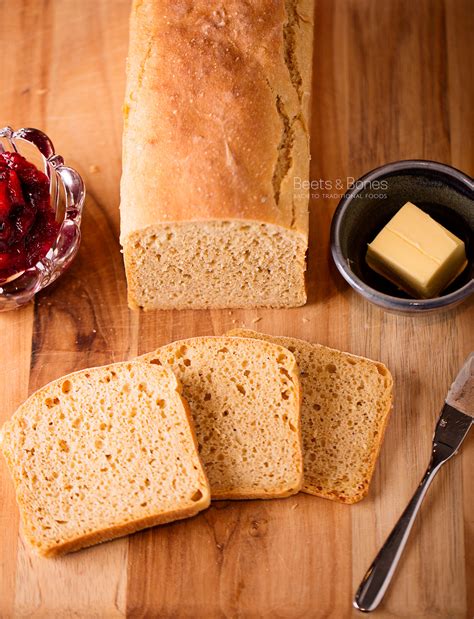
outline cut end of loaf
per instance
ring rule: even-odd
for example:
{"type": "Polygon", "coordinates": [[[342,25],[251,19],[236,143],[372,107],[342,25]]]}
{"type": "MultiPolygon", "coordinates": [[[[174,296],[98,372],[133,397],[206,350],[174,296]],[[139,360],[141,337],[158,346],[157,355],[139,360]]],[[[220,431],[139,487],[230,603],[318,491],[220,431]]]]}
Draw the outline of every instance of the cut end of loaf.
{"type": "Polygon", "coordinates": [[[201,221],[167,225],[156,225],[130,235],[124,242],[124,256],[128,285],[129,303],[132,308],[155,309],[191,309],[249,307],[293,307],[302,305],[307,301],[304,279],[307,242],[304,235],[293,230],[265,223],[241,221],[205,222],[201,221]]]}

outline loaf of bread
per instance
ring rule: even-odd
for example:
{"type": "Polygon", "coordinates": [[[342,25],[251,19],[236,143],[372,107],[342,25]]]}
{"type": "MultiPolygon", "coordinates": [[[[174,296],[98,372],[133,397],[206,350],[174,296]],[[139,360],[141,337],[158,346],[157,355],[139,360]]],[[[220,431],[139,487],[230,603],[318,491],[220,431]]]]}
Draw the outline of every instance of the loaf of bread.
{"type": "Polygon", "coordinates": [[[308,120],[312,53],[313,0],[179,0],[135,0],[132,8],[124,110],[123,171],[121,183],[121,237],[128,284],[129,306],[149,309],[160,308],[285,307],[303,305],[306,300],[304,278],[308,231],[308,194],[300,185],[309,178],[308,120]]]}
{"type": "Polygon", "coordinates": [[[37,553],[46,556],[54,556],[133,532],[143,528],[193,515],[208,506],[210,501],[209,486],[199,459],[187,405],[180,395],[181,388],[171,370],[139,362],[129,362],[85,370],[66,376],[47,385],[31,396],[2,428],[0,444],[14,480],[25,538],[37,553]]]}
{"type": "Polygon", "coordinates": [[[273,344],[253,339],[221,337],[201,337],[174,342],[142,357],[151,364],[171,368],[183,385],[183,394],[189,404],[194,419],[200,455],[209,480],[212,499],[276,498],[290,495],[300,491],[303,478],[300,425],[300,389],[297,366],[293,354],[286,349],[273,344]]]}
{"type": "Polygon", "coordinates": [[[382,441],[392,402],[392,378],[390,372],[382,363],[290,337],[272,336],[239,329],[231,331],[229,335],[257,338],[284,346],[294,354],[301,372],[300,377],[302,392],[302,426],[304,469],[303,492],[346,503],[355,503],[366,496],[382,441]]]}

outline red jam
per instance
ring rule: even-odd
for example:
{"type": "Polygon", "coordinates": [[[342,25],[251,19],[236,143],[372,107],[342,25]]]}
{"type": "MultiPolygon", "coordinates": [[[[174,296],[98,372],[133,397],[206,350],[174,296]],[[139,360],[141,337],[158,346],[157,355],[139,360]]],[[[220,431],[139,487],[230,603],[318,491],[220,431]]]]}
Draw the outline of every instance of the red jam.
{"type": "Polygon", "coordinates": [[[50,202],[49,181],[46,175],[16,152],[0,153],[0,282],[19,272],[31,267],[44,257],[55,241],[59,230],[59,225],[55,218],[55,214],[50,202]]]}

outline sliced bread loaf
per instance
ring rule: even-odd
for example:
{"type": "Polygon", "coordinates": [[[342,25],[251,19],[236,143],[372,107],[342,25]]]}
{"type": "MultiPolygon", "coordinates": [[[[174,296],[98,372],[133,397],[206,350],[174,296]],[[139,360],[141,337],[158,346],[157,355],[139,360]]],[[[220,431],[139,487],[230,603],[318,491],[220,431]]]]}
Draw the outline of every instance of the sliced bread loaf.
{"type": "Polygon", "coordinates": [[[237,329],[230,332],[233,336],[257,338],[284,346],[294,354],[301,372],[300,376],[302,391],[302,429],[304,464],[304,492],[345,503],[355,503],[366,496],[384,434],[392,399],[392,376],[382,363],[290,337],[264,335],[248,330],[237,329]]]}
{"type": "Polygon", "coordinates": [[[300,427],[300,390],[297,365],[294,356],[285,348],[254,339],[219,337],[200,337],[172,343],[142,357],[152,364],[172,368],[183,385],[183,394],[189,403],[194,420],[200,455],[210,482],[212,498],[219,499],[269,498],[288,496],[299,491],[302,483],[302,461],[300,427]]]}
{"type": "Polygon", "coordinates": [[[308,245],[308,193],[301,184],[309,178],[309,108],[311,80],[314,0],[231,0],[227,2],[156,0],[135,0],[132,5],[124,112],[123,169],[121,184],[121,234],[130,306],[148,309],[247,307],[289,307],[305,304],[305,256],[308,245]]]}
{"type": "Polygon", "coordinates": [[[0,444],[14,479],[25,538],[37,552],[45,556],[54,556],[133,532],[143,528],[193,515],[208,506],[210,501],[209,487],[199,459],[186,403],[180,396],[180,386],[172,371],[140,362],[126,362],[77,372],[52,382],[33,394],[4,426],[0,436],[0,444]]]}

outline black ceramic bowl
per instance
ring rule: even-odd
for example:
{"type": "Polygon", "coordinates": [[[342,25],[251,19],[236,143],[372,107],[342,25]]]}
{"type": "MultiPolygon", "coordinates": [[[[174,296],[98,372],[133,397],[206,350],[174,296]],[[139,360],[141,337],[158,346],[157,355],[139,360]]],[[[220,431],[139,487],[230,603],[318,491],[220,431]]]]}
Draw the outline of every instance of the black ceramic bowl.
{"type": "Polygon", "coordinates": [[[360,178],[344,196],[336,209],[331,225],[331,249],[333,258],[340,273],[354,289],[369,301],[387,310],[403,313],[425,313],[453,307],[470,296],[474,291],[474,179],[456,169],[442,163],[420,160],[407,160],[387,164],[372,171],[360,178]],[[407,201],[412,202],[465,242],[468,266],[439,297],[428,299],[413,299],[367,266],[365,258],[368,244],[407,201]]]}

